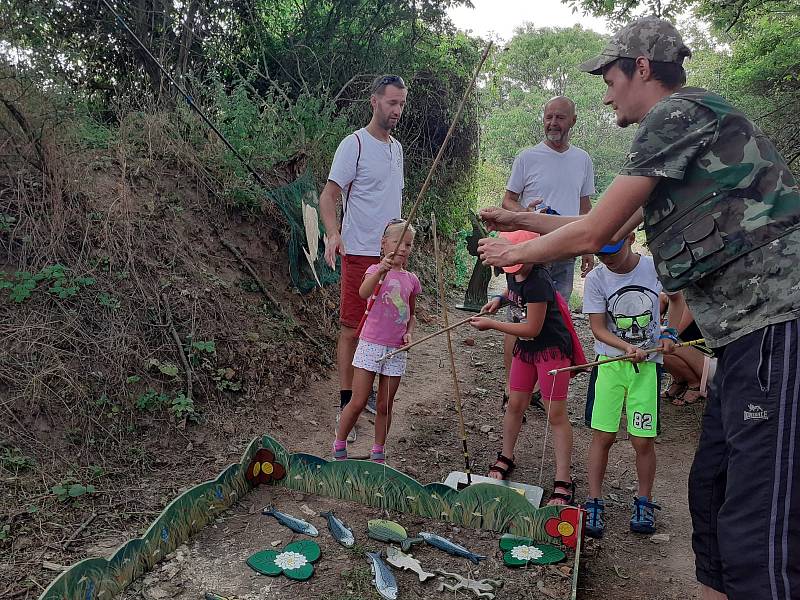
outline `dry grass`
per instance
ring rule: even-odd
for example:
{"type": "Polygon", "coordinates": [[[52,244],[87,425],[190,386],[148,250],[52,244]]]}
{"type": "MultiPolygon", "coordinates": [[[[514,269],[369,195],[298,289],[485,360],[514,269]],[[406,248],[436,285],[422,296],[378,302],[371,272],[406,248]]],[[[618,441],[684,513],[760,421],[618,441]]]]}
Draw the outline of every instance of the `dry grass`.
{"type": "MultiPolygon", "coordinates": [[[[235,176],[222,164],[220,148],[175,113],[128,113],[113,132],[100,129],[92,145],[81,128],[86,124],[66,106],[51,104],[13,78],[0,79],[0,94],[26,117],[23,124],[0,104],[0,215],[14,217],[0,232],[0,272],[12,280],[17,272],[37,273],[49,266],[64,265],[68,278],[92,278],[94,283],[80,286],[73,296],[60,298],[49,290],[54,281],[40,280],[24,302],[12,302],[7,289],[0,290],[0,451],[19,453],[31,462],[26,469],[12,469],[0,460],[0,529],[9,524],[8,538],[0,538],[0,552],[9,551],[9,569],[0,573],[0,589],[42,585],[42,576],[24,578],[33,565],[40,565],[46,543],[63,538],[84,519],[87,506],[103,515],[92,527],[114,529],[149,520],[148,509],[163,490],[120,495],[132,478],[175,460],[193,464],[193,456],[179,457],[195,438],[178,429],[186,420],[163,406],[147,411],[136,403],[149,388],[172,399],[186,390],[178,350],[165,323],[161,294],[167,296],[180,340],[214,341],[215,352],[189,351],[195,381],[193,402],[199,422],[218,426],[227,419],[247,419],[235,406],[270,406],[277,391],[296,388],[319,367],[313,350],[257,292],[251,291],[237,261],[220,243],[221,236],[238,246],[286,309],[319,340],[331,344],[335,321],[335,292],[318,290],[299,301],[289,287],[285,225],[277,209],[266,203],[257,215],[236,211],[223,200],[225,188],[235,176]],[[97,484],[95,495],[59,503],[49,488],[66,481],[97,484]],[[242,391],[221,391],[213,377],[228,367],[242,391]],[[175,377],[146,365],[152,360],[180,367],[175,377]]],[[[196,477],[184,469],[165,482],[169,494],[196,477]]],[[[268,422],[253,422],[261,433],[268,422]]],[[[71,561],[58,551],[52,558],[71,561]]]]}

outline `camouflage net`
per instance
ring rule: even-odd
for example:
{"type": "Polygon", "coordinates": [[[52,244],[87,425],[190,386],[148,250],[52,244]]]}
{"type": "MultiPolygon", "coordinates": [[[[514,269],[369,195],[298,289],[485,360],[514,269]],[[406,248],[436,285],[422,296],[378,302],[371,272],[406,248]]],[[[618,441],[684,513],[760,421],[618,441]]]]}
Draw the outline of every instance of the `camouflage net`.
{"type": "Polygon", "coordinates": [[[290,227],[289,246],[287,250],[291,277],[294,286],[302,293],[307,293],[317,286],[323,287],[338,282],[339,273],[329,268],[324,259],[324,245],[323,238],[324,228],[319,217],[319,197],[310,171],[306,171],[301,177],[288,185],[267,191],[268,197],[277,204],[286,217],[290,227]]]}

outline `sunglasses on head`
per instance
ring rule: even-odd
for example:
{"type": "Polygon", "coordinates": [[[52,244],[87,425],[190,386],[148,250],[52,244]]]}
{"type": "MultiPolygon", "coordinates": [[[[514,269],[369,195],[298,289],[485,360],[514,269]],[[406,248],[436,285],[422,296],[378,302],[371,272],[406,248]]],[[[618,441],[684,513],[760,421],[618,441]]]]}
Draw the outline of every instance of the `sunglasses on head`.
{"type": "Polygon", "coordinates": [[[387,75],[382,77],[379,81],[377,85],[382,86],[399,83],[401,86],[405,87],[404,81],[400,76],[396,75],[387,75]]]}
{"type": "Polygon", "coordinates": [[[394,226],[392,225],[404,224],[406,220],[399,218],[392,218],[387,224],[384,230],[384,234],[388,231],[389,227],[394,226]]]}

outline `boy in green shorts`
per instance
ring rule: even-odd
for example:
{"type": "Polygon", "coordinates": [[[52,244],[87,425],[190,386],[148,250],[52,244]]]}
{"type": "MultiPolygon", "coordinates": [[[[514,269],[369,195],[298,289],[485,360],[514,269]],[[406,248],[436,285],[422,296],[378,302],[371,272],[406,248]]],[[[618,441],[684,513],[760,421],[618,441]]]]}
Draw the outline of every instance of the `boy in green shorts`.
{"type": "Polygon", "coordinates": [[[587,423],[594,430],[589,452],[589,496],[584,506],[588,513],[586,531],[590,537],[601,537],[604,530],[604,503],[602,499],[602,487],[610,448],[614,444],[624,404],[627,418],[627,427],[636,456],[636,469],[638,477],[638,493],[634,500],[630,527],[633,532],[652,533],[656,530],[654,509],[661,509],[651,500],[656,468],[655,439],[658,428],[658,400],[659,394],[658,365],[664,360],[660,354],[646,355],[643,350],[656,347],[671,353],[675,334],[661,332],[659,309],[659,293],[661,289],[652,257],[637,255],[631,248],[634,238],[632,234],[619,242],[604,247],[596,254],[602,264],[585,276],[583,312],[588,314],[598,360],[630,354],[635,355],[633,359],[600,365],[592,372],[587,399],[587,423]]]}

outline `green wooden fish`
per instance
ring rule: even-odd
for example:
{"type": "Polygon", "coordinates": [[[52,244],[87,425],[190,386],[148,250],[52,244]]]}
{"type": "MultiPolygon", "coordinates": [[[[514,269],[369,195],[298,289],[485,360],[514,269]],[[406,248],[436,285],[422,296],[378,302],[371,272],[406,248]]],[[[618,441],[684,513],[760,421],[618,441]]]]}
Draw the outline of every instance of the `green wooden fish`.
{"type": "Polygon", "coordinates": [[[382,519],[374,519],[368,521],[368,537],[380,541],[390,543],[398,543],[404,552],[408,552],[414,543],[420,543],[424,540],[419,537],[410,538],[404,528],[396,522],[382,519]]]}

